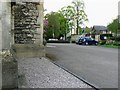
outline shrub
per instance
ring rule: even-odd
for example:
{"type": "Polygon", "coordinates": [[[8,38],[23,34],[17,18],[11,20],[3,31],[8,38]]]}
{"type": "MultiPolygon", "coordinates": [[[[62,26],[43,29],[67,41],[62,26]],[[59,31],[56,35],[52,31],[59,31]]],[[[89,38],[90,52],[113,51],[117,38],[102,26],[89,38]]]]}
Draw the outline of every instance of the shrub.
{"type": "Polygon", "coordinates": [[[113,45],[113,42],[106,42],[106,45],[113,45]]]}
{"type": "Polygon", "coordinates": [[[115,41],[120,41],[120,36],[117,36],[115,39],[115,41]]]}
{"type": "Polygon", "coordinates": [[[113,45],[118,46],[120,46],[120,42],[114,42],[113,45]]]}
{"type": "Polygon", "coordinates": [[[105,45],[106,44],[106,40],[101,40],[99,44],[101,45],[105,45]]]}

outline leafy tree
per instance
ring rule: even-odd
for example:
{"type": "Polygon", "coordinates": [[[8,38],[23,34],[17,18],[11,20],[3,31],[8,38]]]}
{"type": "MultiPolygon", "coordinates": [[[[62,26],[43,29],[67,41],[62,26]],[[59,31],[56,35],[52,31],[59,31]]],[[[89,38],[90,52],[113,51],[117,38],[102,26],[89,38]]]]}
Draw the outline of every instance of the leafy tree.
{"type": "Polygon", "coordinates": [[[63,15],[65,20],[64,19],[65,23],[64,26],[65,24],[65,36],[66,38],[66,34],[70,31],[69,28],[71,28],[71,32],[74,24],[73,22],[74,12],[74,7],[72,6],[66,6],[62,8],[60,8],[62,9],[58,11],[63,15]]]}
{"type": "Polygon", "coordinates": [[[76,0],[71,3],[74,5],[71,5],[61,8],[60,12],[62,13],[67,20],[68,26],[69,28],[70,26],[72,30],[73,27],[75,30],[76,26],[74,24],[76,20],[77,24],[77,29],[76,33],[78,34],[79,33],[79,29],[81,24],[86,21],[88,21],[87,16],[84,10],[84,2],[79,0],[76,0]]]}
{"type": "Polygon", "coordinates": [[[107,26],[109,30],[113,33],[120,33],[120,27],[119,18],[118,17],[115,19],[107,26]]]}
{"type": "Polygon", "coordinates": [[[63,15],[64,14],[58,13],[57,13],[59,17],[60,29],[60,35],[65,36],[66,39],[66,20],[63,15]]]}
{"type": "Polygon", "coordinates": [[[51,31],[53,32],[49,32],[52,36],[53,38],[57,38],[59,33],[60,27],[60,25],[58,17],[55,12],[52,12],[48,17],[48,23],[49,21],[48,26],[49,28],[47,29],[51,29],[47,31],[51,31]]]}
{"type": "Polygon", "coordinates": [[[65,26],[66,22],[65,24],[66,20],[62,14],[57,12],[52,12],[50,13],[45,15],[45,19],[47,19],[48,23],[48,25],[46,26],[44,26],[45,31],[46,29],[46,34],[47,38],[45,39],[54,38],[58,38],[58,40],[61,34],[63,36],[65,33],[66,24],[65,26]]]}
{"type": "Polygon", "coordinates": [[[120,36],[117,35],[120,34],[120,27],[119,18],[118,17],[115,19],[107,26],[109,30],[113,33],[115,33],[115,38],[114,36],[115,41],[120,41],[120,36]]]}
{"type": "Polygon", "coordinates": [[[74,17],[76,18],[77,24],[77,28],[76,32],[78,35],[79,31],[79,28],[82,23],[86,21],[88,21],[87,16],[84,10],[84,8],[85,6],[83,1],[81,0],[75,0],[71,3],[74,5],[74,17]]]}
{"type": "Polygon", "coordinates": [[[88,20],[87,17],[87,16],[84,11],[84,2],[79,0],[74,1],[71,3],[74,5],[70,5],[62,8],[57,12],[52,12],[48,14],[45,15],[45,19],[47,19],[48,23],[47,27],[44,28],[46,33],[47,39],[50,38],[59,38],[60,35],[64,35],[66,39],[66,34],[71,31],[72,32],[73,27],[75,30],[76,26],[73,24],[75,24],[75,20],[77,20],[77,32],[76,31],[77,35],[79,32],[80,26],[83,22],[88,20]]]}
{"type": "Polygon", "coordinates": [[[90,34],[91,31],[89,27],[86,27],[85,29],[85,33],[90,34]]]}

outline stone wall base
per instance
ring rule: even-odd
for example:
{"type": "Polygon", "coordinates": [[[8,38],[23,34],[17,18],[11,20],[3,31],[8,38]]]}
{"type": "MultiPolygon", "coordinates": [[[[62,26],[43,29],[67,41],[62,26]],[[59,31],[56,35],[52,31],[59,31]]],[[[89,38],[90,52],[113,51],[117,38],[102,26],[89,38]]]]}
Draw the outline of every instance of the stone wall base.
{"type": "Polygon", "coordinates": [[[13,46],[12,44],[11,51],[11,52],[14,58],[33,58],[37,57],[40,58],[45,56],[45,47],[40,45],[30,44],[14,44],[13,46]]]}

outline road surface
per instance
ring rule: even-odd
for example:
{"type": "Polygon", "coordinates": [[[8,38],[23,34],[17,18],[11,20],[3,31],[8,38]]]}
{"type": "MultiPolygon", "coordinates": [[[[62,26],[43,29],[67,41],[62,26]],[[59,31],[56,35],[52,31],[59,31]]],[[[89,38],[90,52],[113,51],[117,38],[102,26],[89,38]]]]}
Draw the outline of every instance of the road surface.
{"type": "Polygon", "coordinates": [[[54,44],[48,44],[47,47],[47,53],[51,54],[51,55],[55,56],[55,63],[56,63],[62,66],[67,69],[73,73],[74,73],[80,77],[84,79],[94,85],[100,88],[118,88],[118,51],[117,49],[107,48],[95,46],[85,46],[73,44],[56,44],[52,43],[54,44]]]}

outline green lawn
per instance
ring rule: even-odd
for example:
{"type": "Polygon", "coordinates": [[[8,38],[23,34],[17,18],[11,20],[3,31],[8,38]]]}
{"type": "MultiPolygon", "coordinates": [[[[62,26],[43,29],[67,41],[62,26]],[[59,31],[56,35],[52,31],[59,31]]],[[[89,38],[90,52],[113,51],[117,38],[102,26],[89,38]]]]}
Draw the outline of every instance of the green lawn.
{"type": "Polygon", "coordinates": [[[120,46],[110,45],[97,45],[100,46],[110,48],[120,48],[120,46]]]}

